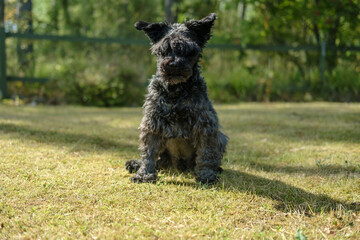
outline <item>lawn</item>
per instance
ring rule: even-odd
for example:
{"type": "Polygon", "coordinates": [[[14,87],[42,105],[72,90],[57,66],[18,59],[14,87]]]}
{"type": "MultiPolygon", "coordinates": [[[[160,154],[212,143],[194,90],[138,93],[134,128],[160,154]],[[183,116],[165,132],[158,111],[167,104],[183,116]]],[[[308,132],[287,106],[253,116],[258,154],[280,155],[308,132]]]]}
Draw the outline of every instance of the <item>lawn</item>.
{"type": "Polygon", "coordinates": [[[252,104],[217,105],[216,109],[224,131],[230,138],[227,154],[223,160],[223,172],[218,183],[213,186],[197,184],[191,174],[182,174],[175,171],[160,172],[158,182],[154,184],[135,184],[130,182],[131,175],[125,171],[124,164],[126,160],[138,157],[138,128],[142,115],[141,108],[101,108],[66,106],[0,106],[0,239],[252,239],[292,239],[303,236],[309,239],[360,239],[360,104],[296,103],[252,104]]]}

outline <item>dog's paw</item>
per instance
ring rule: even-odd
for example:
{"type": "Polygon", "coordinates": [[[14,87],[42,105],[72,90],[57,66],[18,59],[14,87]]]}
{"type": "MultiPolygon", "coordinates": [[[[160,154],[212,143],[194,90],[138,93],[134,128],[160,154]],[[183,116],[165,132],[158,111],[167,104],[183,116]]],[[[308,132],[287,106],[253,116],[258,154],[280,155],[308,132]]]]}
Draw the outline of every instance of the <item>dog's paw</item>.
{"type": "Polygon", "coordinates": [[[197,172],[197,176],[196,180],[197,182],[201,182],[203,184],[214,184],[217,180],[217,175],[216,171],[215,171],[211,169],[202,169],[197,172]]]}
{"type": "Polygon", "coordinates": [[[133,159],[128,161],[125,163],[125,167],[127,171],[128,170],[130,173],[134,173],[137,172],[140,167],[140,160],[133,159]]]}
{"type": "Polygon", "coordinates": [[[217,173],[219,174],[223,172],[223,169],[220,167],[219,166],[216,170],[217,173]]]}
{"type": "Polygon", "coordinates": [[[149,173],[151,174],[136,174],[132,177],[130,179],[132,182],[137,183],[155,183],[157,179],[157,175],[153,173],[149,173]]]}

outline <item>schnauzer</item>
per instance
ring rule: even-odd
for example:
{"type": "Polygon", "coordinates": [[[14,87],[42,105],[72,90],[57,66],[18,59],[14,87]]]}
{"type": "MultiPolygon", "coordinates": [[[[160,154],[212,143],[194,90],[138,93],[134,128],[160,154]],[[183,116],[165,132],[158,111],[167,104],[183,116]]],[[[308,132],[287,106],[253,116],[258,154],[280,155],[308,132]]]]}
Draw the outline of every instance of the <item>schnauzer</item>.
{"type": "Polygon", "coordinates": [[[201,57],[202,50],[211,36],[211,30],[217,15],[213,13],[200,20],[190,20],[182,24],[154,23],[139,21],[135,24],[136,29],[143,30],[152,42],[151,52],[157,56],[157,70],[148,87],[148,93],[143,107],[144,115],[140,127],[140,141],[141,159],[126,161],[126,170],[137,173],[130,179],[134,182],[154,182],[157,178],[157,170],[167,168],[171,166],[181,171],[195,170],[196,180],[202,183],[212,183],[216,181],[218,173],[222,171],[220,167],[222,158],[228,141],[227,137],[219,129],[218,117],[207,94],[207,86],[201,74],[198,62],[201,57]]]}

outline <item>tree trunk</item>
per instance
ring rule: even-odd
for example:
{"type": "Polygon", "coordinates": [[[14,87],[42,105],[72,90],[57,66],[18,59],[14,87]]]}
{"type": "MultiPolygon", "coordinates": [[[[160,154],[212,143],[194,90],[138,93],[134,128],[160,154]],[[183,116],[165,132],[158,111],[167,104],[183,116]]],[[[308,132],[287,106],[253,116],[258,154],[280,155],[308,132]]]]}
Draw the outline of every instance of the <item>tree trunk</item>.
{"type": "Polygon", "coordinates": [[[178,0],[165,0],[164,5],[165,3],[165,17],[167,22],[172,23],[176,23],[177,21],[177,6],[178,0]]]}
{"type": "MultiPolygon", "coordinates": [[[[327,42],[327,46],[331,48],[335,48],[336,46],[336,39],[338,32],[340,22],[340,18],[339,15],[336,15],[334,22],[331,28],[329,29],[328,34],[327,42]]],[[[337,64],[337,60],[338,56],[337,55],[337,51],[329,51],[326,57],[328,70],[331,72],[333,71],[337,64]]]]}
{"type": "Polygon", "coordinates": [[[238,5],[238,9],[239,15],[242,21],[243,19],[244,21],[246,13],[246,9],[247,5],[246,2],[239,2],[238,5]]]}
{"type": "MultiPolygon", "coordinates": [[[[17,44],[17,53],[20,71],[25,75],[32,75],[34,71],[33,50],[33,44],[28,42],[27,40],[18,39],[17,44]]],[[[18,32],[22,33],[31,34],[33,33],[32,10],[32,0],[19,0],[17,6],[16,17],[18,29],[18,32]]]]}

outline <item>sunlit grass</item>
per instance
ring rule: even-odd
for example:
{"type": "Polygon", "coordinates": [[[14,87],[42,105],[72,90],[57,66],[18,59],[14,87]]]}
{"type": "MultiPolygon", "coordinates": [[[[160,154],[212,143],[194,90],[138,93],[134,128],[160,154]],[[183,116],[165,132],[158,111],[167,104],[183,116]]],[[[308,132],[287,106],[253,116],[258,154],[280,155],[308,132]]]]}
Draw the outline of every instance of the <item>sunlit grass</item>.
{"type": "Polygon", "coordinates": [[[112,109],[75,107],[15,107],[0,105],[0,239],[76,238],[87,239],[137,238],[164,239],[202,239],[206,238],[229,239],[293,239],[299,229],[310,239],[343,238],[360,239],[360,104],[331,104],[323,103],[301,104],[280,104],[245,104],[216,106],[223,129],[230,138],[230,142],[223,166],[225,170],[217,184],[211,187],[197,184],[191,174],[181,174],[174,171],[161,172],[157,184],[134,184],[129,181],[130,175],[124,170],[125,160],[138,157],[138,128],[142,115],[141,108],[116,108],[112,109]]]}

